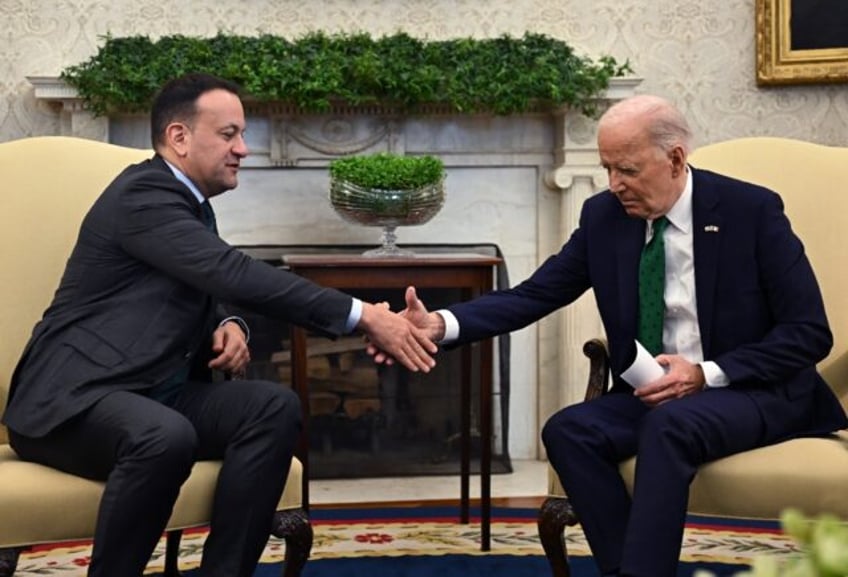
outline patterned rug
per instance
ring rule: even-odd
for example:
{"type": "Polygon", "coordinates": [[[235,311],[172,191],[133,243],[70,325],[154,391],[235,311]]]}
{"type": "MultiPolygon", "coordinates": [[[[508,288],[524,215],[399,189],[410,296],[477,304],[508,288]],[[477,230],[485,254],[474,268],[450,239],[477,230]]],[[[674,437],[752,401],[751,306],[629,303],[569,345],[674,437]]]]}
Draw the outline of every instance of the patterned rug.
{"type": "MultiPolygon", "coordinates": [[[[378,575],[382,577],[456,576],[514,577],[549,574],[537,536],[534,509],[493,508],[492,551],[486,554],[479,550],[480,536],[479,524],[458,524],[458,509],[454,507],[398,507],[375,509],[315,509],[311,514],[315,535],[312,555],[303,577],[335,577],[378,575]]],[[[701,517],[690,517],[685,533],[679,577],[690,576],[698,569],[708,569],[720,576],[728,576],[745,568],[755,556],[788,556],[797,552],[794,542],[782,535],[777,524],[701,517]]],[[[89,561],[90,543],[82,542],[41,547],[21,555],[16,577],[83,577],[89,561]]],[[[574,577],[592,577],[596,574],[584,536],[577,527],[567,529],[566,538],[574,577]]],[[[196,530],[185,533],[182,541],[180,566],[190,577],[199,563],[206,531],[196,530]]],[[[255,577],[279,576],[285,548],[284,542],[271,538],[255,577]]],[[[151,560],[147,573],[152,575],[162,571],[164,560],[164,539],[151,560]]]]}

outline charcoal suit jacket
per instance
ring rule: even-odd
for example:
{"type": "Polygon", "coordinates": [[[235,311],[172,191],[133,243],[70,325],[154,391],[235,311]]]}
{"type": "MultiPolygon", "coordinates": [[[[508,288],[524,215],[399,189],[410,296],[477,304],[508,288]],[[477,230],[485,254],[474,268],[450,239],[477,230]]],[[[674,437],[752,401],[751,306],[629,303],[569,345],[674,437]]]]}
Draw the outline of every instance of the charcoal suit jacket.
{"type": "Polygon", "coordinates": [[[342,334],[352,305],[352,298],[336,290],[322,288],[293,274],[252,259],[224,242],[204,224],[198,200],[158,155],[147,161],[126,168],[101,194],[83,220],[79,235],[54,299],[35,328],[12,377],[9,401],[3,420],[12,431],[31,437],[40,437],[82,411],[113,390],[145,390],[176,375],[186,364],[205,367],[212,333],[220,317],[216,302],[230,302],[331,337],[342,334]]]}
{"type": "MultiPolygon", "coordinates": [[[[778,195],[761,187],[690,167],[693,172],[693,242],[697,314],[705,360],[715,361],[729,378],[731,387],[746,390],[761,409],[767,427],[766,438],[774,440],[797,434],[829,432],[848,426],[841,406],[814,366],[827,355],[833,343],[819,288],[801,241],[793,233],[778,195]],[[786,430],[786,423],[808,422],[806,430],[786,430]]],[[[618,375],[632,362],[637,331],[639,259],[646,235],[646,221],[628,216],[614,195],[605,190],[589,199],[583,207],[579,226],[559,253],[547,259],[529,279],[513,288],[449,307],[460,324],[459,344],[519,329],[574,301],[587,290],[592,288],[608,340],[615,391],[630,391],[618,375]]]]}

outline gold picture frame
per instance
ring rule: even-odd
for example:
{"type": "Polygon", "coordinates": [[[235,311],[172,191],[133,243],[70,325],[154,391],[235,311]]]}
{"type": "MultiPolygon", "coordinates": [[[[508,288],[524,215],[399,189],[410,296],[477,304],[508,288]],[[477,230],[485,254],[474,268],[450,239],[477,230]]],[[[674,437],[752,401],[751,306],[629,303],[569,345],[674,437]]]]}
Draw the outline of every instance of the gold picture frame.
{"type": "Polygon", "coordinates": [[[758,85],[776,85],[848,82],[848,28],[843,17],[833,18],[837,14],[844,14],[845,0],[756,0],[756,52],[758,85]],[[793,18],[793,4],[804,11],[793,18]],[[794,40],[793,36],[803,38],[803,42],[794,40]]]}

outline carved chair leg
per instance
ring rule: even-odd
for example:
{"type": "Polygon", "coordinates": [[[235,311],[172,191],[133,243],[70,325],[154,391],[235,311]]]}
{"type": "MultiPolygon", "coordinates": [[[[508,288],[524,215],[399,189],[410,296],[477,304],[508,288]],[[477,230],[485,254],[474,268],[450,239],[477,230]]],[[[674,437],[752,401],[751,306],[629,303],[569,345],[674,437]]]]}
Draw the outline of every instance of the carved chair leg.
{"type": "Polygon", "coordinates": [[[577,522],[577,517],[567,499],[562,497],[549,497],[543,503],[539,511],[537,522],[538,531],[541,543],[551,568],[552,577],[570,577],[570,573],[564,536],[565,526],[574,526],[577,522]]]}
{"type": "Polygon", "coordinates": [[[165,563],[163,577],[180,577],[180,573],[178,567],[178,563],[182,530],[174,530],[166,532],[166,544],[165,563]]]}
{"type": "Polygon", "coordinates": [[[27,549],[27,547],[13,547],[0,549],[0,577],[12,577],[16,570],[19,556],[21,552],[27,549]]]}
{"type": "Polygon", "coordinates": [[[292,510],[277,511],[274,517],[271,534],[286,541],[284,570],[283,577],[299,577],[309,557],[313,541],[313,531],[307,515],[302,509],[290,509],[292,510]]]}

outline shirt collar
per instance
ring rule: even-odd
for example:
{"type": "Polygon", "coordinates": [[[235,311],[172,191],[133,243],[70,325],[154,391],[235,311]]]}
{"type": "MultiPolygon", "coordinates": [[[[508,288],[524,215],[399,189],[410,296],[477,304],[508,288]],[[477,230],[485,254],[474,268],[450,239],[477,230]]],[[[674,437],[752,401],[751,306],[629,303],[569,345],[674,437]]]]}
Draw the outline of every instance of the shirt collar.
{"type": "Polygon", "coordinates": [[[687,167],[687,174],[686,183],[683,191],[679,198],[666,215],[668,222],[687,235],[691,230],[692,226],[692,196],[693,184],[692,171],[687,167]]]}
{"type": "Polygon", "coordinates": [[[181,171],[167,160],[163,159],[167,165],[171,170],[176,178],[188,187],[200,204],[204,204],[207,200],[202,194],[194,183],[181,171]]]}

